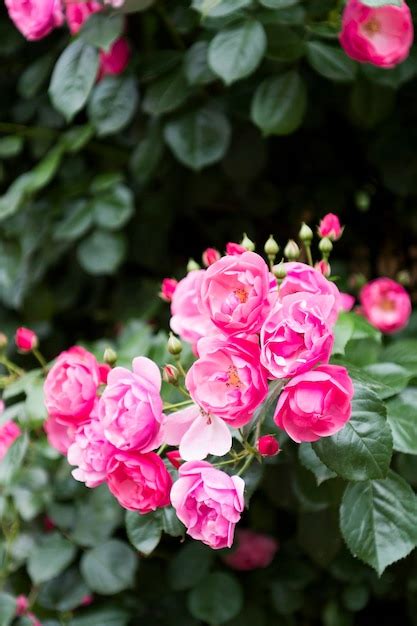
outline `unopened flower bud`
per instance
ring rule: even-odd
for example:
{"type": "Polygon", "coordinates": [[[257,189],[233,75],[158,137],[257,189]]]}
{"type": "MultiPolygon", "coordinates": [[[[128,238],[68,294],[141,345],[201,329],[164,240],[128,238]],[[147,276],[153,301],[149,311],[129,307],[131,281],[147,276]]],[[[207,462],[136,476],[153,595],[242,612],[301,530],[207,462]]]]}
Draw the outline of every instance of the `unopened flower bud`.
{"type": "Polygon", "coordinates": [[[255,251],[255,246],[254,242],[250,240],[246,233],[244,233],[242,241],[241,240],[240,245],[244,247],[247,251],[255,251]]]}
{"type": "Polygon", "coordinates": [[[117,361],[118,356],[116,352],[111,348],[109,348],[109,347],[105,349],[103,357],[104,362],[110,366],[113,367],[117,361]]]}
{"type": "Polygon", "coordinates": [[[310,245],[313,239],[313,232],[311,228],[305,223],[303,221],[301,228],[299,232],[299,237],[302,242],[308,245],[310,245]]]}
{"type": "Polygon", "coordinates": [[[319,250],[322,252],[323,256],[327,258],[330,254],[333,248],[333,246],[332,241],[327,237],[323,237],[319,243],[319,250]]]}
{"type": "Polygon", "coordinates": [[[28,610],[30,605],[29,600],[25,595],[22,594],[16,597],[16,608],[15,612],[16,616],[22,616],[26,614],[28,610]]]}
{"type": "Polygon", "coordinates": [[[300,254],[300,250],[298,245],[297,244],[294,240],[289,240],[286,246],[285,245],[284,253],[285,257],[290,261],[295,261],[299,258],[300,254]]]}
{"type": "Polygon", "coordinates": [[[406,286],[410,286],[411,282],[411,278],[409,272],[406,270],[402,270],[397,273],[397,280],[401,285],[406,286]]]}
{"type": "Polygon", "coordinates": [[[326,278],[330,276],[331,274],[331,269],[330,265],[327,260],[321,260],[315,264],[314,268],[326,277],[326,278]]]}
{"type": "Polygon", "coordinates": [[[194,259],[190,258],[187,265],[187,272],[189,272],[200,269],[200,266],[194,259]]]}
{"type": "Polygon", "coordinates": [[[279,443],[276,438],[272,435],[266,435],[260,437],[256,443],[256,447],[261,456],[265,457],[276,456],[279,452],[279,443]]]}
{"type": "Polygon", "coordinates": [[[7,346],[8,344],[8,340],[7,336],[3,333],[0,333],[0,350],[4,350],[7,346]]]}
{"type": "Polygon", "coordinates": [[[181,342],[176,336],[171,333],[170,334],[167,346],[168,352],[173,355],[176,356],[180,355],[182,351],[182,346],[181,342]]]}
{"type": "Polygon", "coordinates": [[[339,240],[343,233],[344,227],[341,226],[339,218],[336,214],[329,213],[322,218],[318,227],[318,233],[321,238],[328,238],[333,241],[339,240]]]}
{"type": "Polygon", "coordinates": [[[179,372],[178,368],[174,365],[170,364],[168,364],[163,367],[162,376],[163,379],[166,383],[175,385],[178,383],[179,377],[179,372]]]}
{"type": "Polygon", "coordinates": [[[280,283],[286,277],[287,273],[286,272],[285,265],[282,260],[280,263],[274,266],[272,271],[274,275],[280,283]]]}
{"type": "Polygon", "coordinates": [[[15,336],[15,341],[17,348],[22,352],[27,353],[37,348],[38,344],[38,338],[35,332],[30,329],[23,327],[17,329],[15,336]]]}
{"type": "Polygon", "coordinates": [[[268,258],[272,258],[272,262],[274,260],[279,251],[279,246],[272,235],[270,235],[270,236],[266,243],[265,242],[264,251],[268,258]]]}
{"type": "Polygon", "coordinates": [[[163,300],[167,302],[171,302],[173,296],[178,283],[177,279],[169,278],[164,278],[161,285],[161,290],[159,295],[163,300]]]}
{"type": "Polygon", "coordinates": [[[221,258],[220,252],[217,249],[213,248],[208,248],[203,252],[202,256],[202,260],[205,267],[208,267],[217,261],[221,258]]]}
{"type": "Polygon", "coordinates": [[[179,468],[183,461],[183,460],[180,455],[179,450],[173,450],[166,453],[166,456],[169,460],[171,464],[175,469],[179,468]]]}

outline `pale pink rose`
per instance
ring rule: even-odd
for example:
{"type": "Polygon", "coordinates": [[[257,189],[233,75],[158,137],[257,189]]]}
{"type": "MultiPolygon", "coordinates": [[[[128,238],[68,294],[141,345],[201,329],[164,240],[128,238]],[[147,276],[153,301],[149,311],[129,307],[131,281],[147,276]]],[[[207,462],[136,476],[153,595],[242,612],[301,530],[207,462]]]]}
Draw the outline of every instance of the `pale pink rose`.
{"type": "Polygon", "coordinates": [[[5,0],[9,15],[15,25],[27,40],[37,40],[42,38],[49,34],[54,28],[61,25],[64,19],[61,4],[61,0],[5,0]]]}
{"type": "Polygon", "coordinates": [[[102,10],[102,7],[99,2],[83,0],[65,0],[66,10],[66,19],[69,29],[72,34],[77,34],[87,19],[93,14],[102,10]]]}
{"type": "Polygon", "coordinates": [[[318,227],[318,232],[319,236],[323,238],[326,237],[334,241],[338,240],[342,236],[344,228],[341,225],[338,216],[334,214],[329,213],[322,218],[318,227]]]}
{"type": "Polygon", "coordinates": [[[229,335],[235,335],[244,333],[251,334],[258,332],[270,308],[269,296],[270,286],[269,270],[267,265],[261,256],[253,252],[246,252],[237,256],[228,255],[223,257],[208,268],[202,278],[200,286],[199,301],[200,310],[209,317],[222,333],[229,335]]]}
{"type": "Polygon", "coordinates": [[[97,395],[97,390],[101,382],[101,374],[99,365],[94,355],[81,347],[75,346],[59,355],[56,362],[47,375],[44,386],[45,404],[49,415],[55,417],[57,421],[65,425],[72,426],[80,424],[88,420],[95,403],[97,395]]]}
{"type": "Polygon", "coordinates": [[[186,376],[185,384],[193,400],[210,416],[217,416],[224,420],[231,426],[237,428],[247,423],[251,418],[255,410],[264,400],[268,391],[267,374],[260,362],[260,349],[257,343],[239,338],[224,338],[217,336],[200,339],[198,346],[199,359],[193,363],[186,376]]]}
{"type": "Polygon", "coordinates": [[[85,483],[87,487],[93,488],[103,483],[106,479],[112,456],[118,451],[112,444],[108,442],[104,435],[103,425],[96,416],[89,422],[79,427],[74,434],[73,443],[69,446],[67,454],[68,463],[77,467],[72,472],[73,477],[77,480],[85,483]]]}
{"type": "Polygon", "coordinates": [[[15,339],[15,343],[18,349],[22,352],[30,352],[38,346],[38,338],[35,332],[30,329],[23,327],[21,327],[16,330],[15,339]]]}
{"type": "Polygon", "coordinates": [[[108,487],[123,508],[144,514],[169,505],[169,495],[172,484],[172,479],[160,457],[154,451],[144,454],[134,451],[119,452],[112,457],[110,472],[107,478],[108,487]]]}
{"type": "Polygon", "coordinates": [[[410,9],[403,0],[399,6],[391,4],[375,8],[368,6],[357,0],[348,0],[342,15],[342,30],[340,36],[340,42],[347,55],[360,62],[370,63],[383,68],[391,68],[405,60],[408,56],[413,40],[413,24],[410,9]]]}
{"type": "Polygon", "coordinates": [[[302,374],[295,377],[286,385],[279,398],[275,413],[274,420],[278,427],[282,429],[297,443],[315,441],[322,437],[333,435],[342,429],[351,416],[351,402],[354,391],[352,382],[345,368],[337,365],[321,365],[314,370],[302,374]]]}
{"type": "Polygon", "coordinates": [[[341,292],[340,293],[340,302],[341,310],[344,311],[350,311],[353,307],[355,303],[355,297],[347,293],[341,292]]]}
{"type": "Polygon", "coordinates": [[[51,414],[45,421],[43,425],[49,444],[63,455],[66,455],[69,447],[73,441],[76,428],[73,426],[62,424],[51,414]]]}
{"type": "Polygon", "coordinates": [[[256,443],[256,447],[261,456],[265,457],[276,456],[280,450],[279,443],[276,438],[272,435],[264,435],[259,438],[256,443]]]}
{"type": "Polygon", "coordinates": [[[217,249],[213,248],[208,248],[203,252],[202,257],[203,264],[207,267],[208,267],[221,258],[220,252],[217,249]]]}
{"type": "Polygon", "coordinates": [[[159,294],[160,297],[167,302],[171,302],[175,291],[178,284],[178,280],[171,278],[164,278],[161,285],[161,290],[159,294]]]}
{"type": "Polygon", "coordinates": [[[233,569],[240,571],[248,571],[267,567],[271,564],[278,549],[278,542],[272,537],[268,535],[255,532],[248,529],[237,529],[236,534],[236,539],[232,551],[225,553],[222,558],[225,563],[233,569]]]}
{"type": "Polygon", "coordinates": [[[5,457],[9,449],[18,437],[22,434],[20,428],[14,421],[8,421],[0,426],[0,461],[5,457]]]}
{"type": "Polygon", "coordinates": [[[171,308],[171,316],[170,325],[172,330],[184,340],[195,346],[200,338],[212,333],[216,330],[207,314],[202,314],[198,307],[198,293],[202,279],[207,270],[193,270],[187,274],[187,276],[180,281],[172,297],[171,308]]]}
{"type": "Polygon", "coordinates": [[[407,324],[412,310],[410,297],[404,287],[390,278],[382,277],[374,280],[366,284],[361,290],[359,295],[361,306],[361,312],[373,326],[385,333],[393,333],[404,328],[407,324]]]}
{"type": "Polygon", "coordinates": [[[108,383],[98,403],[98,413],[103,425],[106,438],[117,448],[123,450],[129,450],[133,449],[143,452],[147,452],[158,447],[161,442],[161,435],[160,428],[163,417],[162,413],[163,405],[160,394],[161,384],[161,376],[158,366],[152,361],[145,357],[138,357],[133,360],[133,371],[120,367],[113,368],[108,376],[108,383]]]}
{"type": "Polygon", "coordinates": [[[29,607],[29,602],[28,598],[24,595],[20,595],[16,597],[16,615],[18,616],[22,616],[26,614],[29,607]]]}
{"type": "Polygon", "coordinates": [[[268,371],[270,378],[275,379],[287,378],[304,372],[321,362],[328,362],[333,345],[333,333],[327,321],[334,303],[334,298],[330,295],[317,295],[304,292],[300,292],[285,297],[277,302],[263,325],[260,336],[261,344],[261,362],[268,371]]]}
{"type": "Polygon", "coordinates": [[[182,465],[179,470],[179,477],[171,489],[171,501],[178,517],[187,529],[187,533],[194,539],[199,540],[215,549],[231,547],[233,543],[235,526],[239,521],[244,508],[244,490],[245,484],[242,478],[238,476],[231,476],[215,468],[205,461],[191,461],[182,465]]]}
{"type": "Polygon", "coordinates": [[[238,256],[246,252],[247,250],[245,247],[240,244],[232,242],[230,242],[226,244],[226,254],[229,255],[234,256],[238,256]]]}
{"type": "Polygon", "coordinates": [[[336,322],[340,308],[340,293],[336,285],[323,276],[322,273],[306,264],[298,262],[289,262],[284,264],[286,272],[286,276],[280,286],[279,291],[279,296],[281,300],[287,295],[302,292],[306,292],[319,295],[329,295],[333,297],[333,305],[329,313],[328,323],[333,324],[336,322]]]}
{"type": "Polygon", "coordinates": [[[100,80],[106,76],[118,75],[124,72],[130,60],[131,52],[129,44],[126,38],[121,37],[112,44],[109,51],[100,50],[99,59],[100,62],[97,80],[100,80]]]}

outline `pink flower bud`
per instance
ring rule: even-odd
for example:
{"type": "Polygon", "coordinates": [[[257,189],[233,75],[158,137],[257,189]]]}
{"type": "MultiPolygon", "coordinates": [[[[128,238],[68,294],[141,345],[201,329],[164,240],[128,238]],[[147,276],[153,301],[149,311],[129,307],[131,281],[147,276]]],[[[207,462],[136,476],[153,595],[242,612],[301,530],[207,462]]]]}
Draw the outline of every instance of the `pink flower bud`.
{"type": "Polygon", "coordinates": [[[29,607],[29,603],[28,598],[24,595],[18,595],[16,599],[16,616],[22,616],[26,614],[29,607]]]}
{"type": "Polygon", "coordinates": [[[172,466],[176,469],[178,469],[181,465],[183,461],[183,460],[180,455],[179,450],[173,450],[166,453],[166,456],[169,460],[172,466]]]}
{"type": "Polygon", "coordinates": [[[208,267],[217,261],[221,258],[219,251],[214,248],[208,248],[203,252],[202,257],[203,264],[207,267],[208,267]]]}
{"type": "Polygon", "coordinates": [[[178,280],[171,278],[164,278],[161,285],[161,290],[159,294],[160,297],[167,302],[171,302],[173,296],[175,291],[178,284],[178,280]]]}
{"type": "Polygon", "coordinates": [[[131,54],[130,46],[125,38],[121,37],[114,42],[108,52],[101,50],[100,53],[100,62],[99,71],[97,79],[99,81],[106,76],[122,74],[129,62],[131,54]]]}
{"type": "Polygon", "coordinates": [[[30,352],[38,346],[38,338],[35,332],[25,327],[21,327],[17,329],[15,336],[15,342],[18,349],[22,352],[30,352]]]}
{"type": "Polygon", "coordinates": [[[338,216],[334,214],[330,213],[322,218],[318,227],[318,233],[320,237],[324,238],[326,237],[334,241],[338,240],[342,236],[344,228],[341,225],[338,216]]]}
{"type": "Polygon", "coordinates": [[[49,516],[45,515],[43,519],[43,525],[45,532],[50,532],[56,528],[55,524],[51,518],[49,516]]]}
{"type": "Polygon", "coordinates": [[[93,603],[93,599],[94,599],[92,595],[88,594],[89,595],[85,595],[82,599],[80,605],[81,606],[85,607],[90,605],[93,603]]]}
{"type": "Polygon", "coordinates": [[[178,383],[179,375],[179,371],[177,367],[173,365],[169,364],[168,364],[163,367],[163,369],[162,376],[164,381],[169,384],[171,384],[175,385],[178,383]]]}
{"type": "Polygon", "coordinates": [[[237,256],[242,254],[247,251],[245,247],[240,244],[232,242],[230,242],[226,244],[226,254],[228,255],[237,256]]]}
{"type": "Polygon", "coordinates": [[[279,447],[279,443],[276,438],[272,435],[264,435],[259,438],[256,444],[257,449],[263,457],[276,456],[280,451],[279,447]]]}
{"type": "Polygon", "coordinates": [[[329,263],[325,260],[320,260],[322,261],[317,262],[314,267],[318,271],[324,276],[327,278],[331,275],[331,268],[329,263]]]}

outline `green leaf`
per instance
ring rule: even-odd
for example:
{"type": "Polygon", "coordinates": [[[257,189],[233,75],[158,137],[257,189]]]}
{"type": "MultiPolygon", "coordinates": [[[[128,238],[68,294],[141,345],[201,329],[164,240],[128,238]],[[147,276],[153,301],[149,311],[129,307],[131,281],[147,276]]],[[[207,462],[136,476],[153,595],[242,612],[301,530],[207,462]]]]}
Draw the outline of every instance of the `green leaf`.
{"type": "Polygon", "coordinates": [[[254,95],[251,108],[251,117],[253,121],[262,131],[266,135],[286,135],[295,131],[300,125],[304,116],[306,107],[306,91],[304,83],[298,73],[292,71],[282,75],[264,80],[258,87],[254,95]]]}
{"type": "Polygon", "coordinates": [[[89,16],[80,30],[79,37],[89,44],[93,45],[100,50],[109,51],[112,45],[123,33],[125,21],[122,15],[117,13],[110,15],[98,13],[89,16]]]}
{"type": "Polygon", "coordinates": [[[395,450],[409,454],[417,455],[417,388],[404,389],[401,394],[391,400],[387,404],[387,416],[389,425],[390,425],[393,437],[393,446],[395,450]]]}
{"type": "Polygon", "coordinates": [[[93,275],[101,275],[112,274],[116,271],[123,261],[126,251],[126,241],[122,234],[116,233],[109,233],[97,230],[81,243],[77,250],[77,257],[82,267],[89,273],[93,275]]]}
{"type": "Polygon", "coordinates": [[[96,80],[99,64],[98,51],[78,38],[66,48],[59,58],[56,64],[53,72],[49,89],[49,94],[55,108],[64,115],[68,122],[71,120],[77,112],[81,110],[85,105],[96,80]]]}
{"type": "Polygon", "coordinates": [[[387,362],[391,362],[401,366],[408,370],[413,375],[417,375],[417,339],[405,339],[396,341],[387,347],[381,356],[382,359],[387,362]]]}
{"type": "Polygon", "coordinates": [[[118,504],[109,492],[105,484],[88,492],[88,497],[78,500],[76,504],[76,508],[75,525],[71,534],[71,539],[81,546],[86,546],[91,547],[97,545],[106,541],[117,527],[122,523],[122,510],[118,504]]]}
{"type": "Polygon", "coordinates": [[[29,100],[33,98],[37,95],[50,75],[54,59],[50,53],[35,60],[32,64],[28,65],[20,76],[18,83],[18,93],[24,98],[29,100]]]}
{"type": "Polygon", "coordinates": [[[359,481],[375,478],[382,478],[386,476],[388,471],[392,454],[392,435],[386,420],[386,411],[385,406],[373,392],[360,384],[356,384],[354,397],[352,403],[352,416],[341,431],[330,437],[324,437],[313,444],[313,449],[324,464],[340,476],[348,480],[359,481]]]}
{"type": "Polygon", "coordinates": [[[0,159],[6,159],[11,158],[16,156],[20,153],[23,148],[24,142],[22,136],[12,135],[0,138],[0,159]]]}
{"type": "Polygon", "coordinates": [[[129,614],[125,609],[119,608],[91,608],[84,615],[75,617],[68,622],[68,626],[126,626],[129,620],[129,614]]]}
{"type": "Polygon", "coordinates": [[[411,377],[410,373],[405,369],[399,365],[392,363],[379,362],[365,367],[363,369],[365,375],[369,375],[373,381],[378,382],[385,387],[378,394],[383,400],[397,394],[406,387],[411,377]]]}
{"type": "Polygon", "coordinates": [[[88,106],[88,114],[91,121],[97,132],[98,136],[102,137],[117,133],[128,125],[132,119],[136,111],[139,101],[139,97],[136,80],[133,77],[111,76],[105,78],[98,83],[94,90],[88,106]]]}
{"type": "Polygon", "coordinates": [[[251,0],[192,0],[192,8],[202,13],[203,17],[220,18],[228,16],[251,4],[251,0]]]}
{"type": "Polygon", "coordinates": [[[32,383],[28,388],[26,392],[27,395],[25,403],[25,410],[26,416],[35,426],[39,426],[46,419],[47,415],[44,399],[44,390],[43,392],[44,380],[41,378],[35,378],[32,383]]]}
{"type": "Polygon", "coordinates": [[[260,4],[267,8],[274,9],[282,9],[291,7],[297,4],[298,4],[299,0],[259,0],[260,4]]]}
{"type": "Polygon", "coordinates": [[[306,44],[307,54],[307,58],[310,64],[316,72],[328,79],[337,82],[349,82],[354,80],[357,70],[356,64],[339,48],[319,42],[311,41],[306,44]]]}
{"type": "Polygon", "coordinates": [[[387,566],[395,562],[409,554],[417,543],[417,501],[416,496],[409,485],[398,475],[390,471],[386,479],[369,481],[348,485],[343,498],[340,510],[340,521],[342,534],[352,554],[359,558],[372,567],[381,575],[387,566]]]}
{"type": "Polygon", "coordinates": [[[0,592],[0,626],[10,626],[14,618],[16,609],[16,599],[11,595],[7,593],[0,592]]]}
{"type": "Polygon", "coordinates": [[[297,532],[298,542],[312,560],[321,567],[327,568],[339,551],[342,544],[339,528],[337,511],[332,508],[327,508],[323,510],[312,512],[307,511],[299,514],[298,521],[297,532]],[[325,527],[326,533],[322,532],[325,527]]]}
{"type": "Polygon", "coordinates": [[[123,227],[130,219],[134,212],[134,199],[131,190],[123,184],[117,184],[105,192],[101,193],[94,198],[92,202],[92,208],[94,212],[94,218],[97,225],[109,230],[117,230],[123,227]]]}
{"type": "Polygon", "coordinates": [[[190,88],[182,68],[179,68],[168,74],[163,75],[149,87],[143,100],[142,107],[145,112],[151,115],[158,116],[174,110],[181,106],[186,100],[191,92],[190,88]]]}
{"type": "Polygon", "coordinates": [[[323,463],[320,460],[310,443],[302,443],[298,448],[298,457],[302,465],[313,473],[316,479],[317,485],[319,486],[326,481],[337,476],[337,474],[331,470],[323,463]]]}
{"type": "Polygon", "coordinates": [[[131,155],[130,162],[130,169],[136,184],[140,186],[145,186],[151,180],[157,169],[162,157],[164,150],[164,146],[161,128],[155,121],[150,126],[146,135],[137,145],[131,155]]]}
{"type": "Polygon", "coordinates": [[[220,573],[213,573],[204,578],[200,583],[191,590],[188,599],[188,607],[191,614],[195,619],[201,620],[210,624],[223,624],[237,615],[240,611],[243,605],[243,593],[240,585],[236,578],[230,574],[220,573]]]}
{"type": "Polygon", "coordinates": [[[209,67],[216,74],[228,85],[253,73],[260,63],[264,55],[266,48],[266,34],[261,23],[250,18],[244,22],[232,26],[219,32],[211,42],[209,46],[208,57],[209,67]]]}
{"type": "Polygon", "coordinates": [[[106,542],[86,552],[81,559],[81,572],[87,584],[93,591],[106,595],[113,595],[133,586],[135,574],[139,560],[135,553],[129,548],[127,544],[119,540],[114,539],[106,542]]]}
{"type": "Polygon", "coordinates": [[[162,526],[164,532],[174,537],[184,536],[185,532],[185,528],[178,518],[175,509],[171,506],[169,507],[164,507],[160,512],[162,526]]]}
{"type": "Polygon", "coordinates": [[[184,60],[184,70],[187,81],[191,85],[203,85],[208,84],[216,80],[216,76],[211,70],[208,64],[208,43],[205,41],[197,41],[186,52],[184,60]]]}
{"type": "Polygon", "coordinates": [[[185,114],[167,123],[164,128],[164,137],[166,142],[181,163],[197,171],[217,162],[223,158],[229,146],[231,134],[231,130],[229,122],[222,112],[208,106],[185,114]]]}
{"type": "Polygon", "coordinates": [[[0,485],[7,485],[12,482],[15,475],[21,466],[27,451],[29,442],[26,434],[24,434],[17,438],[7,452],[7,453],[2,459],[0,465],[0,485]]]}
{"type": "Polygon", "coordinates": [[[89,589],[82,579],[77,569],[71,568],[53,579],[47,582],[40,587],[37,601],[43,608],[64,612],[74,610],[80,606],[84,597],[90,593],[89,589]]]}
{"type": "Polygon", "coordinates": [[[193,587],[206,577],[214,560],[214,552],[201,543],[193,542],[185,545],[180,549],[170,561],[168,565],[168,580],[170,587],[176,591],[182,591],[193,587]]]}
{"type": "Polygon", "coordinates": [[[76,547],[58,533],[54,532],[41,538],[40,542],[33,550],[29,558],[27,568],[33,583],[38,584],[50,580],[62,572],[73,560],[76,553],[76,547]]]}
{"type": "Polygon", "coordinates": [[[78,239],[87,232],[93,223],[93,213],[91,203],[88,203],[86,200],[82,199],[70,204],[63,218],[56,226],[54,232],[54,238],[59,241],[72,241],[78,239]]]}
{"type": "Polygon", "coordinates": [[[354,339],[359,340],[370,338],[380,343],[382,336],[381,332],[368,323],[363,317],[355,313],[349,312],[340,312],[334,331],[335,337],[333,349],[333,354],[344,354],[348,342],[354,339]]]}
{"type": "Polygon", "coordinates": [[[273,607],[278,614],[287,616],[291,615],[303,607],[304,599],[302,592],[298,589],[294,589],[284,581],[272,581],[270,589],[271,591],[271,601],[273,607]]]}
{"type": "Polygon", "coordinates": [[[157,515],[150,513],[146,515],[141,515],[135,512],[127,511],[125,520],[127,536],[134,547],[141,553],[147,556],[157,547],[160,541],[162,533],[162,524],[160,519],[157,515]]]}
{"type": "Polygon", "coordinates": [[[305,43],[300,34],[293,29],[287,26],[279,24],[267,24],[265,28],[268,43],[267,47],[266,56],[269,59],[288,62],[297,60],[305,53],[305,43]]]}

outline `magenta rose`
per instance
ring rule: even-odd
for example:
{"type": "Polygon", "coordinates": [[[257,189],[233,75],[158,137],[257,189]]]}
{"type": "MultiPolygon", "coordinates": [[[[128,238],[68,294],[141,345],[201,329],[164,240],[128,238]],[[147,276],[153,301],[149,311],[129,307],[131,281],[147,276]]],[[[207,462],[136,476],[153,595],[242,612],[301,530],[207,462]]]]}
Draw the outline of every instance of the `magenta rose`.
{"type": "Polygon", "coordinates": [[[373,64],[380,67],[387,68],[393,67],[407,58],[413,41],[413,24],[410,10],[406,3],[402,0],[399,5],[389,4],[379,7],[371,7],[357,0],[348,0],[342,15],[342,30],[340,36],[340,42],[347,55],[357,61],[373,64]]]}
{"type": "Polygon", "coordinates": [[[104,482],[106,479],[110,462],[113,456],[118,450],[108,442],[104,435],[103,426],[96,416],[91,421],[79,427],[74,434],[73,441],[68,449],[67,455],[68,463],[77,467],[72,472],[73,477],[77,480],[85,483],[87,487],[96,487],[104,482]]]}
{"type": "Polygon", "coordinates": [[[214,549],[219,549],[232,546],[233,542],[235,526],[239,521],[244,508],[244,480],[238,476],[231,476],[204,461],[191,461],[182,465],[179,470],[179,477],[171,489],[171,501],[178,517],[187,529],[187,533],[193,538],[201,541],[214,549]]]}
{"type": "Polygon", "coordinates": [[[341,430],[350,417],[351,413],[351,402],[354,392],[352,382],[345,368],[337,365],[322,365],[313,370],[302,374],[295,377],[286,385],[279,398],[274,417],[275,423],[291,437],[297,443],[315,441],[322,437],[333,435],[341,430]]]}
{"type": "Polygon", "coordinates": [[[20,351],[25,353],[30,352],[38,346],[38,338],[35,332],[28,328],[23,327],[19,327],[16,331],[15,338],[15,342],[16,346],[20,351]]]}
{"type": "Polygon", "coordinates": [[[118,452],[111,459],[107,483],[110,490],[123,508],[144,514],[169,505],[170,501],[169,496],[172,483],[172,479],[160,457],[154,451],[144,454],[134,451],[118,452]]]}
{"type": "Polygon", "coordinates": [[[320,222],[318,229],[319,236],[323,238],[326,237],[334,241],[338,240],[342,236],[344,228],[341,225],[338,216],[334,214],[330,213],[324,216],[320,222]]]}
{"type": "Polygon", "coordinates": [[[49,444],[63,455],[66,455],[69,447],[73,441],[76,428],[74,426],[70,426],[60,423],[53,415],[49,415],[43,425],[49,444]]]}
{"type": "Polygon", "coordinates": [[[60,354],[46,377],[44,388],[45,402],[48,413],[53,416],[60,423],[69,426],[78,425],[88,420],[95,403],[98,388],[101,382],[101,374],[100,367],[94,355],[81,347],[75,346],[60,354]]]}
{"type": "Polygon", "coordinates": [[[0,461],[5,457],[9,449],[15,441],[21,434],[21,429],[14,421],[8,421],[0,426],[0,461]]]}
{"type": "Polygon", "coordinates": [[[160,394],[161,384],[161,376],[158,366],[152,361],[145,357],[138,357],[133,360],[133,371],[118,366],[109,372],[108,383],[99,401],[98,408],[99,417],[103,425],[105,435],[109,442],[119,449],[124,450],[134,450],[145,452],[152,450],[159,446],[161,442],[161,435],[160,428],[163,417],[162,413],[163,405],[160,394]]]}
{"type": "Polygon", "coordinates": [[[54,28],[61,25],[64,19],[61,4],[61,0],[5,0],[9,15],[15,25],[27,40],[37,40],[42,38],[49,34],[54,28]]]}
{"type": "Polygon", "coordinates": [[[87,19],[93,14],[102,10],[102,7],[100,3],[95,1],[81,0],[65,0],[66,10],[66,19],[69,29],[72,34],[77,34],[87,19]]]}
{"type": "Polygon", "coordinates": [[[322,296],[302,292],[290,295],[277,302],[263,325],[260,336],[261,344],[261,362],[268,371],[270,379],[287,378],[301,373],[310,369],[320,362],[328,362],[333,345],[333,333],[327,322],[334,304],[334,297],[326,295],[322,296]]]}
{"type": "Polygon", "coordinates": [[[270,565],[278,549],[278,542],[272,537],[268,535],[255,532],[248,529],[237,529],[236,534],[236,539],[232,551],[228,552],[223,555],[223,560],[230,568],[240,571],[248,571],[256,569],[264,568],[270,565]]]}
{"type": "Polygon", "coordinates": [[[389,278],[381,277],[370,282],[363,287],[359,296],[363,314],[371,324],[384,333],[393,333],[404,328],[407,324],[412,310],[410,297],[404,287],[395,281],[389,278]]]}
{"type": "Polygon", "coordinates": [[[172,298],[177,286],[178,282],[176,279],[170,278],[164,278],[161,285],[161,290],[159,295],[163,300],[167,302],[171,302],[172,298]]]}
{"type": "Polygon", "coordinates": [[[109,51],[100,50],[99,58],[100,62],[98,76],[98,80],[100,80],[106,76],[118,75],[124,72],[130,60],[131,52],[129,44],[126,38],[121,37],[113,43],[109,51]]]}
{"type": "Polygon", "coordinates": [[[266,372],[260,363],[260,348],[256,342],[239,338],[225,338],[217,336],[212,336],[200,340],[198,344],[199,359],[193,364],[187,374],[185,384],[192,398],[205,412],[222,418],[231,426],[237,428],[247,423],[251,418],[255,410],[264,400],[268,392],[267,377],[266,372]]]}

